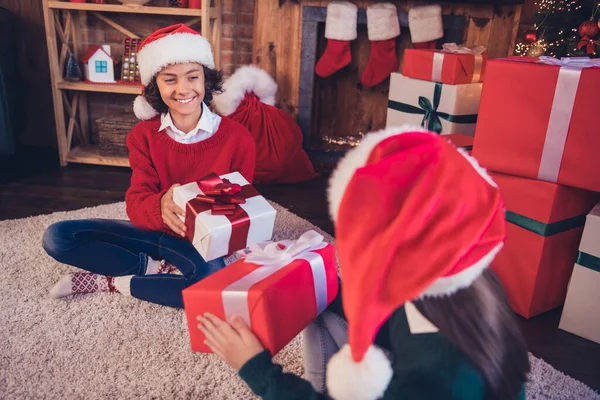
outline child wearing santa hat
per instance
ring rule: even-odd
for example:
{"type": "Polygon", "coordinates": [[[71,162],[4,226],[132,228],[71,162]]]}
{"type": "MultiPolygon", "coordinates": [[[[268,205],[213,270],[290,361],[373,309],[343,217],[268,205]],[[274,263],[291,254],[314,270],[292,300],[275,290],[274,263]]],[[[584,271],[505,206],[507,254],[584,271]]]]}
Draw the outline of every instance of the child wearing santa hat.
{"type": "Polygon", "coordinates": [[[235,368],[255,393],[265,399],[313,399],[322,398],[367,400],[372,399],[522,399],[529,365],[526,347],[500,284],[488,267],[502,246],[505,235],[504,211],[498,187],[476,161],[438,135],[412,127],[392,128],[368,135],[361,144],[346,155],[332,176],[329,191],[330,214],[334,220],[343,291],[329,308],[304,332],[305,352],[314,355],[337,346],[341,348],[328,362],[326,378],[317,376],[320,365],[306,365],[305,371],[311,382],[282,371],[242,320],[236,317],[229,323],[209,314],[197,318],[212,350],[235,368]],[[348,324],[346,345],[343,335],[345,320],[348,324]]]}
{"type": "Polygon", "coordinates": [[[144,40],[138,50],[138,59],[143,95],[135,98],[134,113],[141,120],[128,135],[127,144],[132,172],[131,185],[126,194],[126,208],[130,221],[104,220],[98,219],[90,220],[64,221],[51,225],[44,234],[43,245],[48,254],[60,262],[80,268],[90,272],[66,274],[51,290],[52,297],[60,297],[76,293],[105,292],[117,292],[155,303],[183,308],[181,290],[224,266],[222,258],[207,263],[185,237],[184,211],[173,202],[173,190],[176,186],[200,179],[212,171],[220,175],[236,171],[240,172],[248,181],[252,181],[255,162],[255,145],[247,129],[230,119],[213,114],[207,107],[214,94],[220,91],[222,83],[222,72],[216,70],[210,45],[207,39],[185,25],[178,24],[158,30],[144,40]],[[171,275],[177,268],[180,273],[171,275]]]}

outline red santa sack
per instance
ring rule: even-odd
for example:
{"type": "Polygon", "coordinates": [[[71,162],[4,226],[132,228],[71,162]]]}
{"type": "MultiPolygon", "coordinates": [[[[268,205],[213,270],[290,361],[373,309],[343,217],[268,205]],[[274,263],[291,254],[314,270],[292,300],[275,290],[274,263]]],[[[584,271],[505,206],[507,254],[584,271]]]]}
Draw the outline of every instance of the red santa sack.
{"type": "Polygon", "coordinates": [[[307,155],[302,148],[303,136],[301,131],[295,120],[284,111],[274,106],[277,84],[264,70],[252,65],[240,67],[230,78],[225,81],[223,88],[223,93],[215,97],[213,103],[217,112],[238,122],[248,129],[253,137],[256,145],[256,164],[253,184],[294,183],[309,180],[317,176],[307,155]]]}

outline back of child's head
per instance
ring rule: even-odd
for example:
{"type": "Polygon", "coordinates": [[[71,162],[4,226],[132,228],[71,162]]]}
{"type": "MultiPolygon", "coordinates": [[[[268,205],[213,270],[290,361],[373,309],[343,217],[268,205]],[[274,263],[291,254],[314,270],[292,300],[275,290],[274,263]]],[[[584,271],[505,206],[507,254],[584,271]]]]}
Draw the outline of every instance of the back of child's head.
{"type": "Polygon", "coordinates": [[[508,304],[504,289],[493,271],[486,270],[471,285],[449,296],[437,297],[425,297],[414,302],[418,310],[439,329],[440,333],[465,354],[480,372],[487,383],[488,389],[486,398],[492,400],[516,399],[522,390],[530,368],[525,341],[516,322],[514,314],[508,304]]]}
{"type": "Polygon", "coordinates": [[[352,398],[359,390],[361,399],[375,399],[383,394],[392,375],[388,361],[372,343],[381,325],[398,309],[413,300],[439,329],[441,334],[458,347],[477,367],[488,384],[488,398],[497,399],[518,394],[528,369],[527,352],[499,285],[488,270],[490,264],[501,249],[505,238],[504,208],[498,187],[477,161],[439,135],[424,131],[421,127],[403,126],[370,134],[341,160],[331,179],[329,191],[330,213],[334,221],[343,287],[343,303],[349,326],[349,345],[337,354],[332,365],[343,365],[342,360],[354,361],[356,371],[379,371],[368,380],[371,391],[366,393],[351,385],[329,389],[334,398],[352,398]]]}
{"type": "Polygon", "coordinates": [[[137,97],[134,103],[134,112],[139,119],[148,120],[169,110],[161,97],[155,77],[166,67],[175,64],[196,63],[202,66],[205,79],[205,93],[203,101],[208,104],[212,99],[214,94],[221,90],[222,82],[222,72],[216,69],[210,43],[196,31],[183,24],[177,24],[155,31],[142,42],[138,50],[138,62],[141,80],[143,87],[143,95],[137,97]]]}

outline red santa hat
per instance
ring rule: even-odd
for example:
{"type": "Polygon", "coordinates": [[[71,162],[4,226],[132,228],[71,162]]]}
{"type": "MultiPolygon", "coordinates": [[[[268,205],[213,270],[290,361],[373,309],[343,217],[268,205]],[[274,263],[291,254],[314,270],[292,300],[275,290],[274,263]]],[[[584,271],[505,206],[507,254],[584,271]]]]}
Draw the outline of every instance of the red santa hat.
{"type": "MultiPolygon", "coordinates": [[[[157,73],[167,66],[173,64],[195,62],[212,69],[215,67],[211,46],[207,39],[186,25],[182,24],[176,24],[156,31],[146,38],[140,45],[138,51],[138,62],[141,80],[143,87],[149,84],[157,73]]],[[[134,112],[137,118],[143,120],[151,119],[158,114],[142,95],[137,97],[134,102],[134,112]]]]}
{"type": "Polygon", "coordinates": [[[327,374],[328,393],[337,400],[352,399],[368,400],[382,397],[393,374],[388,358],[372,343],[379,329],[395,310],[412,300],[427,296],[446,296],[469,286],[488,266],[502,246],[505,235],[504,211],[498,187],[474,159],[442,137],[425,131],[419,127],[404,126],[385,130],[367,135],[361,144],[347,154],[339,164],[331,179],[328,196],[331,215],[334,221],[343,285],[342,299],[349,326],[349,342],[329,362],[327,374]]]}

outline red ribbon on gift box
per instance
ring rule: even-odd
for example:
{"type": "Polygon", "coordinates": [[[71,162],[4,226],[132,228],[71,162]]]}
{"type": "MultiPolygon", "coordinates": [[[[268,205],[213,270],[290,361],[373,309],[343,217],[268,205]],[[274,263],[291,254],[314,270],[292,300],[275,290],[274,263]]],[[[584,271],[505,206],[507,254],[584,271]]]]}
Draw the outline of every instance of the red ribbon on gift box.
{"type": "Polygon", "coordinates": [[[226,179],[222,179],[215,173],[211,173],[197,182],[198,185],[203,194],[196,196],[196,200],[211,204],[211,211],[213,215],[233,215],[238,204],[244,204],[246,200],[242,197],[237,195],[242,191],[242,187],[238,184],[234,184],[226,179]]]}
{"type": "Polygon", "coordinates": [[[200,213],[210,210],[212,215],[221,215],[227,217],[231,223],[232,229],[229,245],[229,252],[230,254],[237,250],[245,248],[250,226],[250,217],[240,205],[246,203],[246,199],[260,195],[251,185],[242,185],[231,183],[229,180],[220,178],[216,173],[211,173],[197,181],[199,187],[203,194],[197,196],[186,203],[186,216],[185,223],[187,230],[187,237],[192,243],[194,238],[196,219],[200,213]]]}

